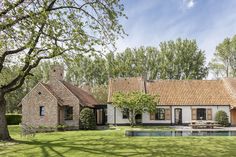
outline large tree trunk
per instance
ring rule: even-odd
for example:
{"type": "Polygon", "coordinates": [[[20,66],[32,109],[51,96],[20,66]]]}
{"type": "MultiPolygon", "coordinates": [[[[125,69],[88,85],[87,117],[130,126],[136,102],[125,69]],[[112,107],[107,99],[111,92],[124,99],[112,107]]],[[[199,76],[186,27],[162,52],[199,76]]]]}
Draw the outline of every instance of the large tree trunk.
{"type": "Polygon", "coordinates": [[[0,140],[7,141],[8,141],[12,140],[9,134],[9,132],[7,126],[6,115],[5,117],[6,111],[6,101],[3,93],[0,92],[0,140]]]}

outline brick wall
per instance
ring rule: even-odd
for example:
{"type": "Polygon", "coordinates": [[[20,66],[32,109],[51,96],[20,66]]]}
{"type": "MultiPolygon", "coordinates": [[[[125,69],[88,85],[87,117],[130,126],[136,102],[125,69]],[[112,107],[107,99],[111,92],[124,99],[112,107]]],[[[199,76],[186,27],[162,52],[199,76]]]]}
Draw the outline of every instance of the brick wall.
{"type": "MultiPolygon", "coordinates": [[[[53,86],[53,90],[59,98],[60,97],[63,101],[63,105],[73,106],[73,120],[68,120],[64,121],[64,120],[64,118],[60,118],[62,121],[60,123],[70,126],[79,126],[79,121],[80,107],[78,98],[71,93],[60,81],[56,80],[50,80],[49,84],[52,88],[53,86]]],[[[63,112],[62,110],[61,112],[63,112]]]]}
{"type": "Polygon", "coordinates": [[[57,126],[58,122],[58,109],[57,100],[40,82],[39,84],[35,86],[32,90],[22,101],[22,123],[28,125],[37,127],[38,126],[50,126],[54,127],[57,126]],[[44,106],[45,108],[45,116],[40,116],[40,106],[44,106]]]}

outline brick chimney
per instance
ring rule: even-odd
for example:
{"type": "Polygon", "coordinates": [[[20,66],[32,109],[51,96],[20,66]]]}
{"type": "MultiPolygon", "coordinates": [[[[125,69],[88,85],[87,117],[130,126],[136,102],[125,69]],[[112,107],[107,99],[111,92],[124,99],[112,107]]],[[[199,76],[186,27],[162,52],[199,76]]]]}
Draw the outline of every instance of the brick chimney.
{"type": "Polygon", "coordinates": [[[54,65],[53,67],[52,65],[49,75],[49,80],[63,80],[64,76],[64,67],[60,65],[54,65]]]}

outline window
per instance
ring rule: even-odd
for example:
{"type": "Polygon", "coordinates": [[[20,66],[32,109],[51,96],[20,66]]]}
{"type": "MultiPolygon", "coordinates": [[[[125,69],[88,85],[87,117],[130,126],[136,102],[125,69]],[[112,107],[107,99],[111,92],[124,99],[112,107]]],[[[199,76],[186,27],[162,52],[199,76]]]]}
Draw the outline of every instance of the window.
{"type": "Polygon", "coordinates": [[[129,117],[129,109],[125,108],[125,110],[124,108],[122,112],[123,118],[124,119],[128,119],[129,117]]]}
{"type": "Polygon", "coordinates": [[[197,120],[206,120],[206,109],[204,108],[198,108],[197,111],[197,120]]]}
{"type": "Polygon", "coordinates": [[[67,120],[73,120],[73,107],[67,106],[66,105],[64,112],[64,119],[67,120]]]}
{"type": "Polygon", "coordinates": [[[45,107],[44,106],[40,106],[40,116],[45,116],[45,107]]]}
{"type": "Polygon", "coordinates": [[[155,116],[155,120],[165,120],[165,109],[163,108],[157,108],[155,116]]]}

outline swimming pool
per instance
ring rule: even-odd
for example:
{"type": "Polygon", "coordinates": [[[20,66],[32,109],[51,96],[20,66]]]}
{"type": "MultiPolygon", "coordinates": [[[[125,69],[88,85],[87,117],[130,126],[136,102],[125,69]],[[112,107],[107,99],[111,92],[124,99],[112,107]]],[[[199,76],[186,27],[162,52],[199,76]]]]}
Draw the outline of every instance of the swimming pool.
{"type": "Polygon", "coordinates": [[[144,130],[140,131],[136,130],[129,131],[131,130],[126,130],[125,133],[126,136],[236,136],[236,131],[151,131],[144,130]]]}

